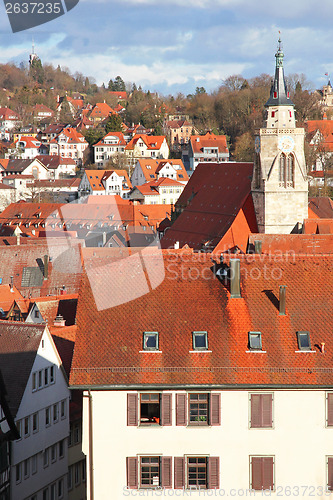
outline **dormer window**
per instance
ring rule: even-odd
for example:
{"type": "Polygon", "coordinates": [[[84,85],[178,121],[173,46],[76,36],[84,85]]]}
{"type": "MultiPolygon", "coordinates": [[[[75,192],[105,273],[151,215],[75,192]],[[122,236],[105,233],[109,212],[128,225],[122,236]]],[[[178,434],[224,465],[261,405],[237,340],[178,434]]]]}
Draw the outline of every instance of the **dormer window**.
{"type": "Polygon", "coordinates": [[[307,331],[298,331],[297,334],[298,346],[299,350],[308,351],[312,350],[311,349],[310,337],[310,333],[307,331]]]}
{"type": "Polygon", "coordinates": [[[208,341],[207,332],[205,331],[197,331],[192,333],[193,345],[193,349],[196,350],[207,350],[208,348],[208,341]]]}
{"type": "Polygon", "coordinates": [[[144,332],[143,339],[143,350],[152,351],[158,351],[159,347],[158,342],[158,332],[144,332]]]}
{"type": "Polygon", "coordinates": [[[262,345],[261,332],[249,332],[248,337],[248,345],[249,349],[256,350],[262,350],[262,345]]]}

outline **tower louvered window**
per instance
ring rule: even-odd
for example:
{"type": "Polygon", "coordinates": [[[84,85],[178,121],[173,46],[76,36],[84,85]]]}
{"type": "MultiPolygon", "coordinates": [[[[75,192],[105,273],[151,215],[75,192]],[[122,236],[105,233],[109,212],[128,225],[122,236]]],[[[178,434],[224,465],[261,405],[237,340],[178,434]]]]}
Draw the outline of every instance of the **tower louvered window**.
{"type": "Polygon", "coordinates": [[[290,153],[287,156],[285,153],[281,153],[279,161],[279,187],[294,187],[295,162],[294,154],[290,153]]]}

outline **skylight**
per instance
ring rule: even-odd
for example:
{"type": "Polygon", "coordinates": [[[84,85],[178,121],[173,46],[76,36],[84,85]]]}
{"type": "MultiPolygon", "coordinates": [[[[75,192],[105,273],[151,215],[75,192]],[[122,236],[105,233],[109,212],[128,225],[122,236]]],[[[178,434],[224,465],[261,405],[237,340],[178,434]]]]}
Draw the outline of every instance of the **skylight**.
{"type": "Polygon", "coordinates": [[[157,350],[159,349],[158,342],[158,332],[144,332],[143,337],[143,349],[146,350],[157,350]]]}
{"type": "Polygon", "coordinates": [[[262,350],[262,345],[261,332],[249,332],[249,348],[255,350],[262,350]]]}
{"type": "Polygon", "coordinates": [[[205,331],[196,331],[192,333],[193,339],[193,349],[196,350],[207,350],[208,348],[208,341],[207,332],[205,331]]]}
{"type": "Polygon", "coordinates": [[[298,331],[297,333],[297,337],[299,350],[311,350],[310,335],[308,331],[298,331]]]}

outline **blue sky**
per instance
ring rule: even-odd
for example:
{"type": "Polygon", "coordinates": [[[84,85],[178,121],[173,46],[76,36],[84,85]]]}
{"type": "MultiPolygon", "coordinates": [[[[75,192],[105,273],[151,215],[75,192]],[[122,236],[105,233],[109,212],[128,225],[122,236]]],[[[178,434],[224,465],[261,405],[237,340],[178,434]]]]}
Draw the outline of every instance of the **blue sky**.
{"type": "Polygon", "coordinates": [[[192,93],[198,85],[210,91],[217,89],[223,80],[232,74],[241,74],[247,79],[264,73],[273,75],[278,34],[280,29],[285,55],[285,74],[303,73],[313,88],[319,88],[327,82],[326,72],[333,76],[333,57],[331,49],[333,38],[333,0],[323,0],[319,3],[312,0],[281,0],[277,2],[256,0],[129,0],[80,0],[79,4],[67,14],[39,27],[13,34],[2,1],[0,23],[0,63],[28,61],[32,37],[35,41],[36,51],[43,61],[69,68],[72,73],[78,71],[95,78],[97,85],[119,75],[125,80],[162,94],[192,93]]]}

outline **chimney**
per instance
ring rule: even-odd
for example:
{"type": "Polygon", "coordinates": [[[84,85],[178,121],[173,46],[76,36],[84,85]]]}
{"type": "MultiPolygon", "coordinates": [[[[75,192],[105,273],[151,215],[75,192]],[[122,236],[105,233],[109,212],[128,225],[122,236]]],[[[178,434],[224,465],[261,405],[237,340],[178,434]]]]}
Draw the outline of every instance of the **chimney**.
{"type": "Polygon", "coordinates": [[[102,235],[102,246],[104,247],[106,244],[106,232],[103,232],[102,235]]]}
{"type": "Polygon", "coordinates": [[[262,241],[260,240],[255,240],[254,243],[254,250],[255,254],[261,254],[262,252],[262,241]]]}
{"type": "Polygon", "coordinates": [[[241,298],[240,287],[240,260],[238,259],[230,259],[230,288],[231,298],[241,298]]]}
{"type": "Polygon", "coordinates": [[[16,243],[18,247],[20,244],[20,237],[21,239],[20,234],[17,234],[16,239],[16,243]]]}
{"type": "Polygon", "coordinates": [[[13,276],[11,276],[10,279],[11,283],[10,284],[10,291],[13,292],[14,292],[13,285],[13,276]]]}
{"type": "Polygon", "coordinates": [[[325,351],[325,342],[321,342],[321,353],[324,353],[325,351]]]}
{"type": "Polygon", "coordinates": [[[279,288],[279,315],[285,315],[286,313],[286,288],[288,288],[284,285],[280,285],[279,288]]]}
{"type": "Polygon", "coordinates": [[[176,241],[174,244],[174,249],[179,249],[180,246],[179,241],[176,241]]]}
{"type": "Polygon", "coordinates": [[[44,268],[43,273],[44,275],[44,279],[47,279],[48,277],[48,255],[44,255],[44,268]]]}
{"type": "Polygon", "coordinates": [[[54,326],[57,326],[62,327],[66,326],[66,322],[63,317],[63,316],[59,314],[60,315],[57,315],[54,321],[54,326]]]}
{"type": "Polygon", "coordinates": [[[60,290],[60,295],[65,295],[67,294],[66,287],[64,284],[60,290]]]}

